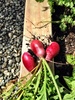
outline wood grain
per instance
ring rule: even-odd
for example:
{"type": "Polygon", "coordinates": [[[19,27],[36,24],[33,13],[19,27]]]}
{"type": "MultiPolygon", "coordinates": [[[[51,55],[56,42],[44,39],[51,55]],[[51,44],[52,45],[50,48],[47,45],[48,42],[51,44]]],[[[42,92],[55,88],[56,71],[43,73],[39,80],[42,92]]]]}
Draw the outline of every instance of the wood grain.
{"type": "MultiPolygon", "coordinates": [[[[22,50],[22,55],[23,53],[24,52],[28,50],[27,44],[26,46],[27,40],[25,40],[31,38],[31,36],[30,32],[36,35],[36,36],[40,35],[38,36],[45,35],[52,35],[52,28],[51,23],[47,22],[49,23],[40,23],[46,21],[50,21],[51,19],[51,15],[48,3],[47,4],[47,0],[43,0],[45,1],[41,3],[34,1],[36,0],[26,0],[25,6],[25,10],[24,25],[23,37],[22,50]],[[27,38],[28,37],[30,38],[27,38]]],[[[24,66],[22,62],[22,59],[21,61],[20,76],[20,78],[28,74],[29,72],[28,71],[24,66]]],[[[54,70],[53,67],[54,69],[53,65],[50,66],[52,66],[52,70],[54,70]]],[[[28,80],[30,77],[31,76],[28,76],[28,80]]]]}

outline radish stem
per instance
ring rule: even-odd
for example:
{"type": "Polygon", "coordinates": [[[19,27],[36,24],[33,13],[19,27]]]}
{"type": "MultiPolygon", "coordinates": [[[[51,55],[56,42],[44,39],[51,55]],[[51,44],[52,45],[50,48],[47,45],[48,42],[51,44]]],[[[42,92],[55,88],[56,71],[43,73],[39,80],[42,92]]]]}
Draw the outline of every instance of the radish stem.
{"type": "Polygon", "coordinates": [[[51,69],[50,69],[48,64],[47,63],[44,58],[42,58],[43,64],[46,65],[47,68],[51,76],[53,82],[57,91],[59,98],[59,100],[62,100],[62,98],[58,87],[53,75],[51,69]]]}

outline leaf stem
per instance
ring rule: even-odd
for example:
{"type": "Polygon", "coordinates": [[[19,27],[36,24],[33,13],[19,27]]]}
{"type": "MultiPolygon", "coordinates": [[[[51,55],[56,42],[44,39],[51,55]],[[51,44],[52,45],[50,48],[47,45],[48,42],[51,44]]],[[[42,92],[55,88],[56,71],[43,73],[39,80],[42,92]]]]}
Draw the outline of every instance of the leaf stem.
{"type": "Polygon", "coordinates": [[[43,62],[46,66],[51,76],[53,82],[57,91],[59,98],[59,100],[62,100],[61,94],[60,93],[56,82],[53,75],[51,70],[49,66],[45,60],[46,59],[42,58],[43,60],[43,62]]]}
{"type": "Polygon", "coordinates": [[[40,65],[39,73],[37,77],[37,82],[36,82],[34,94],[36,95],[37,89],[38,89],[41,77],[41,71],[42,69],[40,65]]]}
{"type": "Polygon", "coordinates": [[[17,99],[17,100],[21,100],[22,94],[23,96],[24,91],[22,91],[20,95],[17,99]]]}
{"type": "Polygon", "coordinates": [[[46,89],[46,79],[47,81],[46,77],[47,73],[46,75],[46,68],[44,64],[43,63],[44,69],[44,94],[45,100],[47,100],[46,89]]]}

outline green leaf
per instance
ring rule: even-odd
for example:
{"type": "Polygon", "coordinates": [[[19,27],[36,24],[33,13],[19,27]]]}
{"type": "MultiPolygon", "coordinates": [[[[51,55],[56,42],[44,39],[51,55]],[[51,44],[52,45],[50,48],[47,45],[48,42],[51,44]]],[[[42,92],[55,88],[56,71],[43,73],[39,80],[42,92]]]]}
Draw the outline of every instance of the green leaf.
{"type": "Polygon", "coordinates": [[[73,91],[69,94],[66,94],[63,99],[64,100],[75,100],[75,91],[73,91]]]}
{"type": "Polygon", "coordinates": [[[73,81],[73,77],[64,76],[64,79],[67,84],[67,86],[70,87],[68,88],[72,90],[72,87],[71,82],[73,81]]]}
{"type": "Polygon", "coordinates": [[[68,54],[67,53],[66,58],[67,62],[71,64],[71,65],[75,65],[75,56],[68,54]]]}
{"type": "Polygon", "coordinates": [[[69,89],[73,91],[74,90],[75,92],[75,68],[74,68],[72,77],[64,76],[64,79],[67,84],[69,88],[69,89]]]}
{"type": "Polygon", "coordinates": [[[75,92],[75,80],[71,82],[72,91],[73,89],[75,92]]]}

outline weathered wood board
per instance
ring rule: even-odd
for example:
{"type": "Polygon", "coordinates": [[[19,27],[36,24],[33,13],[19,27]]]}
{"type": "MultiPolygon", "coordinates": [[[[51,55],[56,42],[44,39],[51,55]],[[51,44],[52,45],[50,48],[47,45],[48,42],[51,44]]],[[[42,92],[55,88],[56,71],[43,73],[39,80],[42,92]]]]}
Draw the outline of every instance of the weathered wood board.
{"type": "MultiPolygon", "coordinates": [[[[31,38],[31,36],[30,32],[36,35],[36,36],[39,35],[39,36],[44,35],[50,35],[48,34],[52,35],[52,28],[51,23],[50,23],[45,26],[44,25],[47,23],[40,23],[38,22],[49,20],[50,22],[51,18],[51,15],[48,3],[47,4],[47,0],[43,0],[45,1],[41,3],[34,1],[36,0],[26,0],[25,6],[25,10],[24,25],[23,37],[22,50],[22,55],[26,50],[27,52],[27,47],[28,49],[27,45],[25,45],[27,41],[26,38],[29,37],[31,38]],[[44,26],[45,27],[40,27],[43,26],[44,26]],[[41,28],[38,28],[39,27],[41,28]]],[[[20,78],[28,74],[29,72],[28,71],[24,66],[22,62],[22,59],[21,61],[20,76],[20,78]]],[[[52,68],[53,68],[54,68],[53,64],[52,66],[51,64],[52,68]]],[[[53,70],[55,69],[51,69],[53,70]]]]}

